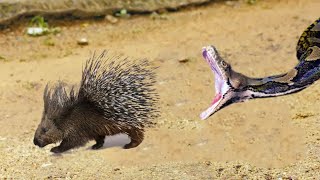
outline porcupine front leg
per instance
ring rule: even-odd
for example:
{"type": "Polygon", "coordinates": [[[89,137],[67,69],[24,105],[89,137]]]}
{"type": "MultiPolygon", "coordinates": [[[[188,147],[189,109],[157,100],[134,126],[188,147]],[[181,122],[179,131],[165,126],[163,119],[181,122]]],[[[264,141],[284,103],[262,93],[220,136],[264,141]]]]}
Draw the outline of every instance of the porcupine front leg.
{"type": "Polygon", "coordinates": [[[97,136],[99,137],[95,138],[96,144],[95,143],[92,147],[92,149],[96,149],[94,150],[99,149],[100,149],[102,146],[103,148],[105,136],[97,136]]]}
{"type": "Polygon", "coordinates": [[[122,148],[127,149],[128,149],[136,147],[143,141],[144,137],[144,132],[141,130],[133,130],[129,132],[128,131],[128,135],[131,139],[131,142],[128,144],[127,144],[122,148]]]}
{"type": "Polygon", "coordinates": [[[74,148],[77,147],[81,146],[85,144],[86,143],[78,139],[74,138],[66,138],[64,139],[63,139],[59,146],[55,147],[53,147],[50,151],[54,153],[62,153],[69,150],[74,148]]]}

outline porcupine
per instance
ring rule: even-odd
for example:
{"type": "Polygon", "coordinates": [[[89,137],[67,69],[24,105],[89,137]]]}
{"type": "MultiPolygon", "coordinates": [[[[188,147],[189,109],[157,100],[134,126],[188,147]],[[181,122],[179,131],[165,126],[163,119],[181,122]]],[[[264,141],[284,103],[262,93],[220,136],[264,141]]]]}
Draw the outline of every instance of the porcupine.
{"type": "Polygon", "coordinates": [[[60,153],[84,145],[91,140],[95,140],[96,142],[91,149],[98,149],[102,147],[104,143],[105,137],[121,133],[125,133],[131,138],[131,142],[123,147],[125,149],[133,148],[139,145],[143,141],[145,128],[154,125],[153,121],[159,115],[156,105],[158,99],[158,95],[154,87],[155,81],[155,69],[147,60],[133,61],[120,56],[108,58],[105,50],[100,56],[93,55],[85,64],[82,73],[82,79],[79,87],[77,91],[74,85],[69,91],[63,82],[59,82],[50,88],[48,84],[46,85],[43,98],[44,102],[44,108],[41,121],[35,133],[34,140],[34,144],[40,147],[61,141],[60,145],[51,149],[51,152],[60,153]]]}

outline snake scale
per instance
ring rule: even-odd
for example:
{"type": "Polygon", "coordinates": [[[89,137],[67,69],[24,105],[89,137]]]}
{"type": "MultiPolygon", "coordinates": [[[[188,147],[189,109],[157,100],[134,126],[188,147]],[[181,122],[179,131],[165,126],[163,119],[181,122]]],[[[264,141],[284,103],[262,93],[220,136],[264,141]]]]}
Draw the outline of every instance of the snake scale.
{"type": "Polygon", "coordinates": [[[296,49],[296,56],[299,62],[295,67],[286,73],[262,78],[252,78],[244,75],[233,70],[230,64],[227,63],[219,54],[217,50],[214,46],[208,46],[203,48],[202,53],[205,60],[206,60],[214,74],[215,80],[216,95],[208,109],[201,113],[200,118],[202,119],[206,119],[223,108],[231,104],[255,98],[262,98],[279,96],[294,93],[303,90],[320,78],[320,17],[306,29],[299,38],[296,49]]]}

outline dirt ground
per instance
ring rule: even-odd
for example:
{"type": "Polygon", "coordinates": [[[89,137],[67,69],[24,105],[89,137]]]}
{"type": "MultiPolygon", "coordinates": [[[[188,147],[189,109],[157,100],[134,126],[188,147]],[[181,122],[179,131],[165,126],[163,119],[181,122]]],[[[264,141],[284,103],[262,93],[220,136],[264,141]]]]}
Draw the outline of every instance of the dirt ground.
{"type": "Polygon", "coordinates": [[[0,178],[29,179],[60,178],[65,179],[239,179],[311,178],[320,179],[320,118],[319,114],[320,98],[319,82],[299,93],[282,97],[254,100],[229,106],[215,114],[206,121],[200,121],[199,114],[208,107],[214,95],[213,78],[211,71],[201,56],[201,47],[211,44],[215,45],[234,69],[250,76],[259,77],[286,72],[296,64],[295,49],[297,39],[306,27],[319,17],[320,0],[270,0],[258,2],[254,5],[232,2],[219,2],[196,8],[188,8],[178,12],[157,16],[145,15],[122,19],[117,24],[112,24],[105,20],[63,22],[49,21],[49,24],[61,27],[61,34],[38,37],[30,37],[24,34],[26,24],[1,31],[0,37],[0,178]],[[95,51],[100,52],[106,48],[112,53],[121,53],[133,58],[149,58],[154,65],[159,65],[157,89],[160,94],[161,117],[157,119],[158,124],[156,128],[147,130],[144,142],[136,148],[128,150],[117,148],[111,148],[95,151],[87,149],[92,142],[85,147],[57,156],[49,152],[53,145],[41,149],[33,145],[33,134],[40,120],[43,106],[42,95],[44,86],[49,81],[63,80],[72,83],[80,82],[82,63],[95,51]],[[77,45],[77,39],[84,37],[88,39],[90,45],[84,46],[77,45]],[[187,58],[187,62],[179,61],[187,58]]]}

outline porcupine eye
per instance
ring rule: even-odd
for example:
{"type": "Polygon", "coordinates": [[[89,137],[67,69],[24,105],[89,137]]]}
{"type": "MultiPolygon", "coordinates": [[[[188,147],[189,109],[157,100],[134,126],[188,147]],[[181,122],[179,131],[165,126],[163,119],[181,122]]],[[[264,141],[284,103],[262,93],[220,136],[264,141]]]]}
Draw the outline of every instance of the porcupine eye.
{"type": "Polygon", "coordinates": [[[42,133],[45,133],[49,130],[47,128],[41,128],[42,133]]]}

